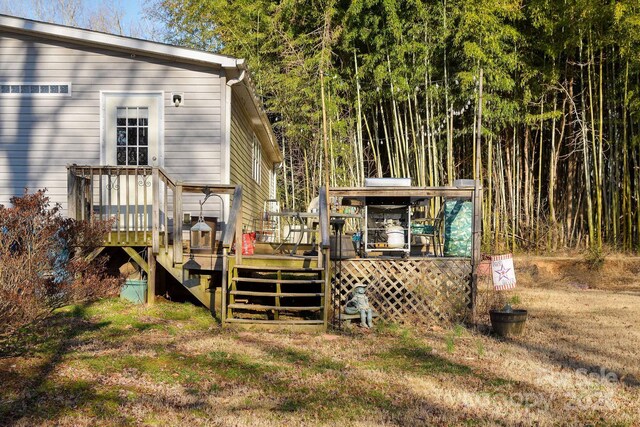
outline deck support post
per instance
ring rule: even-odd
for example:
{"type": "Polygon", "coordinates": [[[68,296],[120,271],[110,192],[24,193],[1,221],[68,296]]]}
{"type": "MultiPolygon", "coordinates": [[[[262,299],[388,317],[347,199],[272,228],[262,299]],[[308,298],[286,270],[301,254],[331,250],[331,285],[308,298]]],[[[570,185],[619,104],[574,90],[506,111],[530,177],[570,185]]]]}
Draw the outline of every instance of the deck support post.
{"type": "Polygon", "coordinates": [[[476,323],[476,308],[477,286],[478,279],[477,270],[481,260],[481,243],[482,211],[482,186],[480,180],[476,180],[475,183],[473,197],[473,202],[472,247],[472,267],[470,307],[472,312],[472,321],[476,323]]]}
{"type": "Polygon", "coordinates": [[[175,185],[174,194],[174,200],[173,207],[174,211],[173,220],[173,238],[174,260],[174,264],[183,264],[183,245],[182,238],[183,214],[182,199],[183,187],[181,183],[175,185]]]}
{"type": "Polygon", "coordinates": [[[150,248],[148,248],[148,273],[148,278],[147,303],[149,305],[154,305],[155,301],[156,281],[156,256],[150,248]]]}

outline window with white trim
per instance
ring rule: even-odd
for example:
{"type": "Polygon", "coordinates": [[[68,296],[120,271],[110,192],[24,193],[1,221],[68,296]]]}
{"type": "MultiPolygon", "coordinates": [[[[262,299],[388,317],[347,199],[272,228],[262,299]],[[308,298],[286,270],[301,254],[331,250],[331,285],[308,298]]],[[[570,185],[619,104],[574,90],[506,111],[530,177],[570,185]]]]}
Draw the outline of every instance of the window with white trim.
{"type": "Polygon", "coordinates": [[[252,174],[253,180],[258,184],[262,183],[261,182],[262,153],[260,143],[254,134],[253,136],[252,145],[253,146],[252,153],[252,159],[253,163],[252,170],[252,174]]]}
{"type": "Polygon", "coordinates": [[[0,96],[41,96],[45,97],[58,96],[66,97],[71,96],[71,83],[67,82],[0,82],[0,96]]]}

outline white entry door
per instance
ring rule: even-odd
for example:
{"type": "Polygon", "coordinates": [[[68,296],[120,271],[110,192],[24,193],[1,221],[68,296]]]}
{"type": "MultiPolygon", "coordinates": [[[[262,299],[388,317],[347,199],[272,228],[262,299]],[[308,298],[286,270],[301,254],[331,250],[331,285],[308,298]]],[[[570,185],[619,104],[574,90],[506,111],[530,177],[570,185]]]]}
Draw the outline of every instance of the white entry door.
{"type": "MultiPolygon", "coordinates": [[[[102,112],[102,164],[109,166],[163,166],[162,133],[163,135],[162,93],[103,93],[102,112]]],[[[152,205],[151,176],[131,171],[126,173],[122,172],[110,177],[105,189],[108,199],[108,207],[104,210],[111,217],[117,218],[116,228],[127,230],[140,230],[149,229],[151,225],[152,205]]]]}
{"type": "Polygon", "coordinates": [[[103,142],[104,164],[120,166],[163,166],[163,152],[161,145],[161,136],[163,127],[162,118],[162,94],[104,93],[103,108],[103,142]]]}

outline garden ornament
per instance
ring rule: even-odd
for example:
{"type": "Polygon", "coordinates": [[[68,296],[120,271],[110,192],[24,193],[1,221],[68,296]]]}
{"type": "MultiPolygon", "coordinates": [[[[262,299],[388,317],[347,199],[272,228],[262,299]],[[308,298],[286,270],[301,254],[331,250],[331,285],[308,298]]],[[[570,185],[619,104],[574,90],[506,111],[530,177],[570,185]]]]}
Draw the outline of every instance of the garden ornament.
{"type": "Polygon", "coordinates": [[[345,306],[345,312],[348,314],[360,314],[361,326],[369,328],[373,327],[372,319],[373,315],[373,311],[370,306],[368,298],[365,294],[366,290],[366,285],[356,285],[352,293],[351,297],[347,302],[345,306]]]}

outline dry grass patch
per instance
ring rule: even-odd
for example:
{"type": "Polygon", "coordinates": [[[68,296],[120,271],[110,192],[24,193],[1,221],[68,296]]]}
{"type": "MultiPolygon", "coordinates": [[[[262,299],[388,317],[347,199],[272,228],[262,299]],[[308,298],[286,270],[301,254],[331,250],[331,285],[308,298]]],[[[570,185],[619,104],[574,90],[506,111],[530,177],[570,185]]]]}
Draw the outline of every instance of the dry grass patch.
{"type": "Polygon", "coordinates": [[[90,306],[65,308],[43,323],[21,331],[20,336],[0,339],[0,424],[27,425],[206,425],[218,426],[343,425],[540,425],[571,424],[636,425],[640,422],[640,391],[636,326],[640,320],[638,297],[619,292],[583,290],[566,286],[544,287],[526,286],[516,292],[531,314],[526,335],[518,340],[500,340],[486,334],[460,327],[428,330],[379,323],[373,332],[353,330],[344,333],[306,334],[221,329],[205,310],[188,304],[160,303],[153,307],[140,307],[109,299],[90,306]]]}

